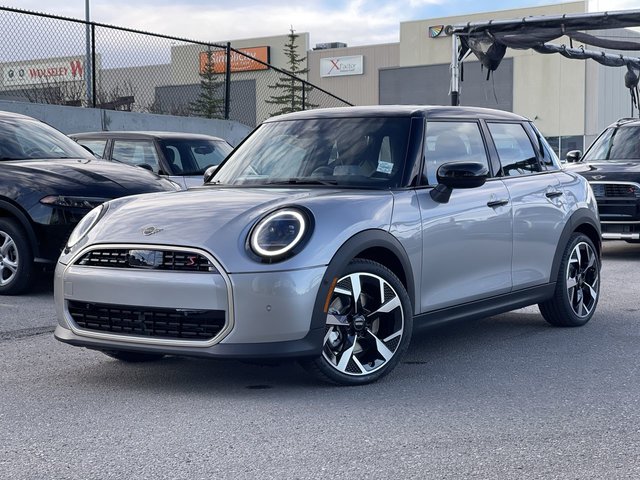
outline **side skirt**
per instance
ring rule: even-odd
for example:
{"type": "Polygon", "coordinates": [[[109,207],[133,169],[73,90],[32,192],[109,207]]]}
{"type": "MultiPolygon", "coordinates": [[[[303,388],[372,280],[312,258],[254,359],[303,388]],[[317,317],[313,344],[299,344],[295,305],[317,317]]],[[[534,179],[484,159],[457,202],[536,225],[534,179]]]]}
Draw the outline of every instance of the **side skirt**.
{"type": "Polygon", "coordinates": [[[423,327],[432,326],[452,321],[467,320],[483,318],[503,313],[527,306],[536,304],[547,300],[553,296],[556,286],[555,282],[539,286],[529,288],[460,305],[432,311],[414,316],[414,327],[423,327]]]}

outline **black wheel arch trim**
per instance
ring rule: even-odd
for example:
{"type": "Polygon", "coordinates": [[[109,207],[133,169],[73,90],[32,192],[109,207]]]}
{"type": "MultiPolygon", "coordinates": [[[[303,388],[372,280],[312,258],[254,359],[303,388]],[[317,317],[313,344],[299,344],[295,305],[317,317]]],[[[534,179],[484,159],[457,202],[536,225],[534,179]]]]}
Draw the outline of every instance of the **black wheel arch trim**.
{"type": "Polygon", "coordinates": [[[557,245],[552,265],[550,280],[552,283],[557,279],[563,254],[566,247],[572,234],[579,229],[579,227],[586,224],[593,228],[597,234],[597,241],[594,242],[599,256],[601,255],[602,248],[601,243],[601,234],[599,221],[591,210],[582,207],[573,213],[564,227],[557,245]]]}
{"type": "Polygon", "coordinates": [[[29,239],[34,256],[35,257],[39,257],[39,244],[37,238],[27,214],[22,211],[19,206],[16,205],[11,202],[4,199],[0,199],[0,210],[4,210],[8,212],[10,216],[18,220],[18,221],[24,229],[29,239]]]}
{"type": "Polygon", "coordinates": [[[383,248],[392,252],[399,261],[404,273],[407,290],[413,310],[415,311],[415,290],[412,265],[402,244],[390,233],[384,230],[376,229],[361,231],[348,239],[337,251],[329,263],[322,280],[316,299],[311,320],[310,329],[324,328],[326,321],[326,316],[324,312],[324,306],[334,278],[338,278],[346,265],[360,253],[371,248],[383,248]]]}

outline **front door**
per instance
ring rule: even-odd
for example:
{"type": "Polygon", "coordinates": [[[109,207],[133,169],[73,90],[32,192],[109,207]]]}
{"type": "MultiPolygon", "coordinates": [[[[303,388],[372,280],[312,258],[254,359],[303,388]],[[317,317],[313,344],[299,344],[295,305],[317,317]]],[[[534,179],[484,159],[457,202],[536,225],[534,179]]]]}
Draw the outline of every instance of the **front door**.
{"type": "MultiPolygon", "coordinates": [[[[512,232],[512,212],[508,189],[501,180],[491,178],[481,187],[469,189],[454,189],[448,203],[437,203],[429,195],[430,188],[417,191],[422,218],[423,247],[421,303],[422,313],[506,293],[511,290],[512,232]]],[[[425,148],[425,174],[430,186],[437,184],[436,175],[437,168],[444,163],[473,161],[488,164],[487,150],[477,121],[428,121],[425,148]]]]}

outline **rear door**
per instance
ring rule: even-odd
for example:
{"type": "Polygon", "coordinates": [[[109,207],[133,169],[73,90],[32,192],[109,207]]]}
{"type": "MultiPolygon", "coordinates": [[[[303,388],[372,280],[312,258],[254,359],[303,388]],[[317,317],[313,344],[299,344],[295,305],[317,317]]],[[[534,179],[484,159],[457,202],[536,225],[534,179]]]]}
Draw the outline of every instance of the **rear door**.
{"type": "Polygon", "coordinates": [[[424,174],[430,186],[417,192],[422,218],[423,240],[423,261],[421,299],[422,313],[506,293],[511,290],[512,214],[508,190],[500,179],[490,178],[483,186],[469,189],[454,189],[448,203],[437,203],[429,195],[431,188],[437,184],[436,171],[443,163],[472,161],[482,163],[489,168],[488,153],[480,123],[474,120],[436,121],[429,120],[426,129],[424,174]]]}
{"type": "Polygon", "coordinates": [[[548,163],[548,158],[542,157],[540,146],[535,133],[527,122],[486,122],[500,163],[499,175],[508,190],[513,210],[513,255],[512,268],[513,290],[549,283],[551,269],[558,242],[567,218],[567,200],[559,178],[562,174],[553,163],[548,163]]]}

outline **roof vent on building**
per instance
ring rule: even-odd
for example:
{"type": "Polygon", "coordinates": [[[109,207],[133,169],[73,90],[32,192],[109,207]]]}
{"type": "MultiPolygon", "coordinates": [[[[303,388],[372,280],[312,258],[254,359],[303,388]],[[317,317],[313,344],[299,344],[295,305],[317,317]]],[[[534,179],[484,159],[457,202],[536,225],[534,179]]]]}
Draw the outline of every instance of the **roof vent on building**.
{"type": "Polygon", "coordinates": [[[322,50],[338,48],[346,48],[348,44],[341,42],[330,42],[328,43],[317,43],[314,49],[312,50],[322,50]]]}

